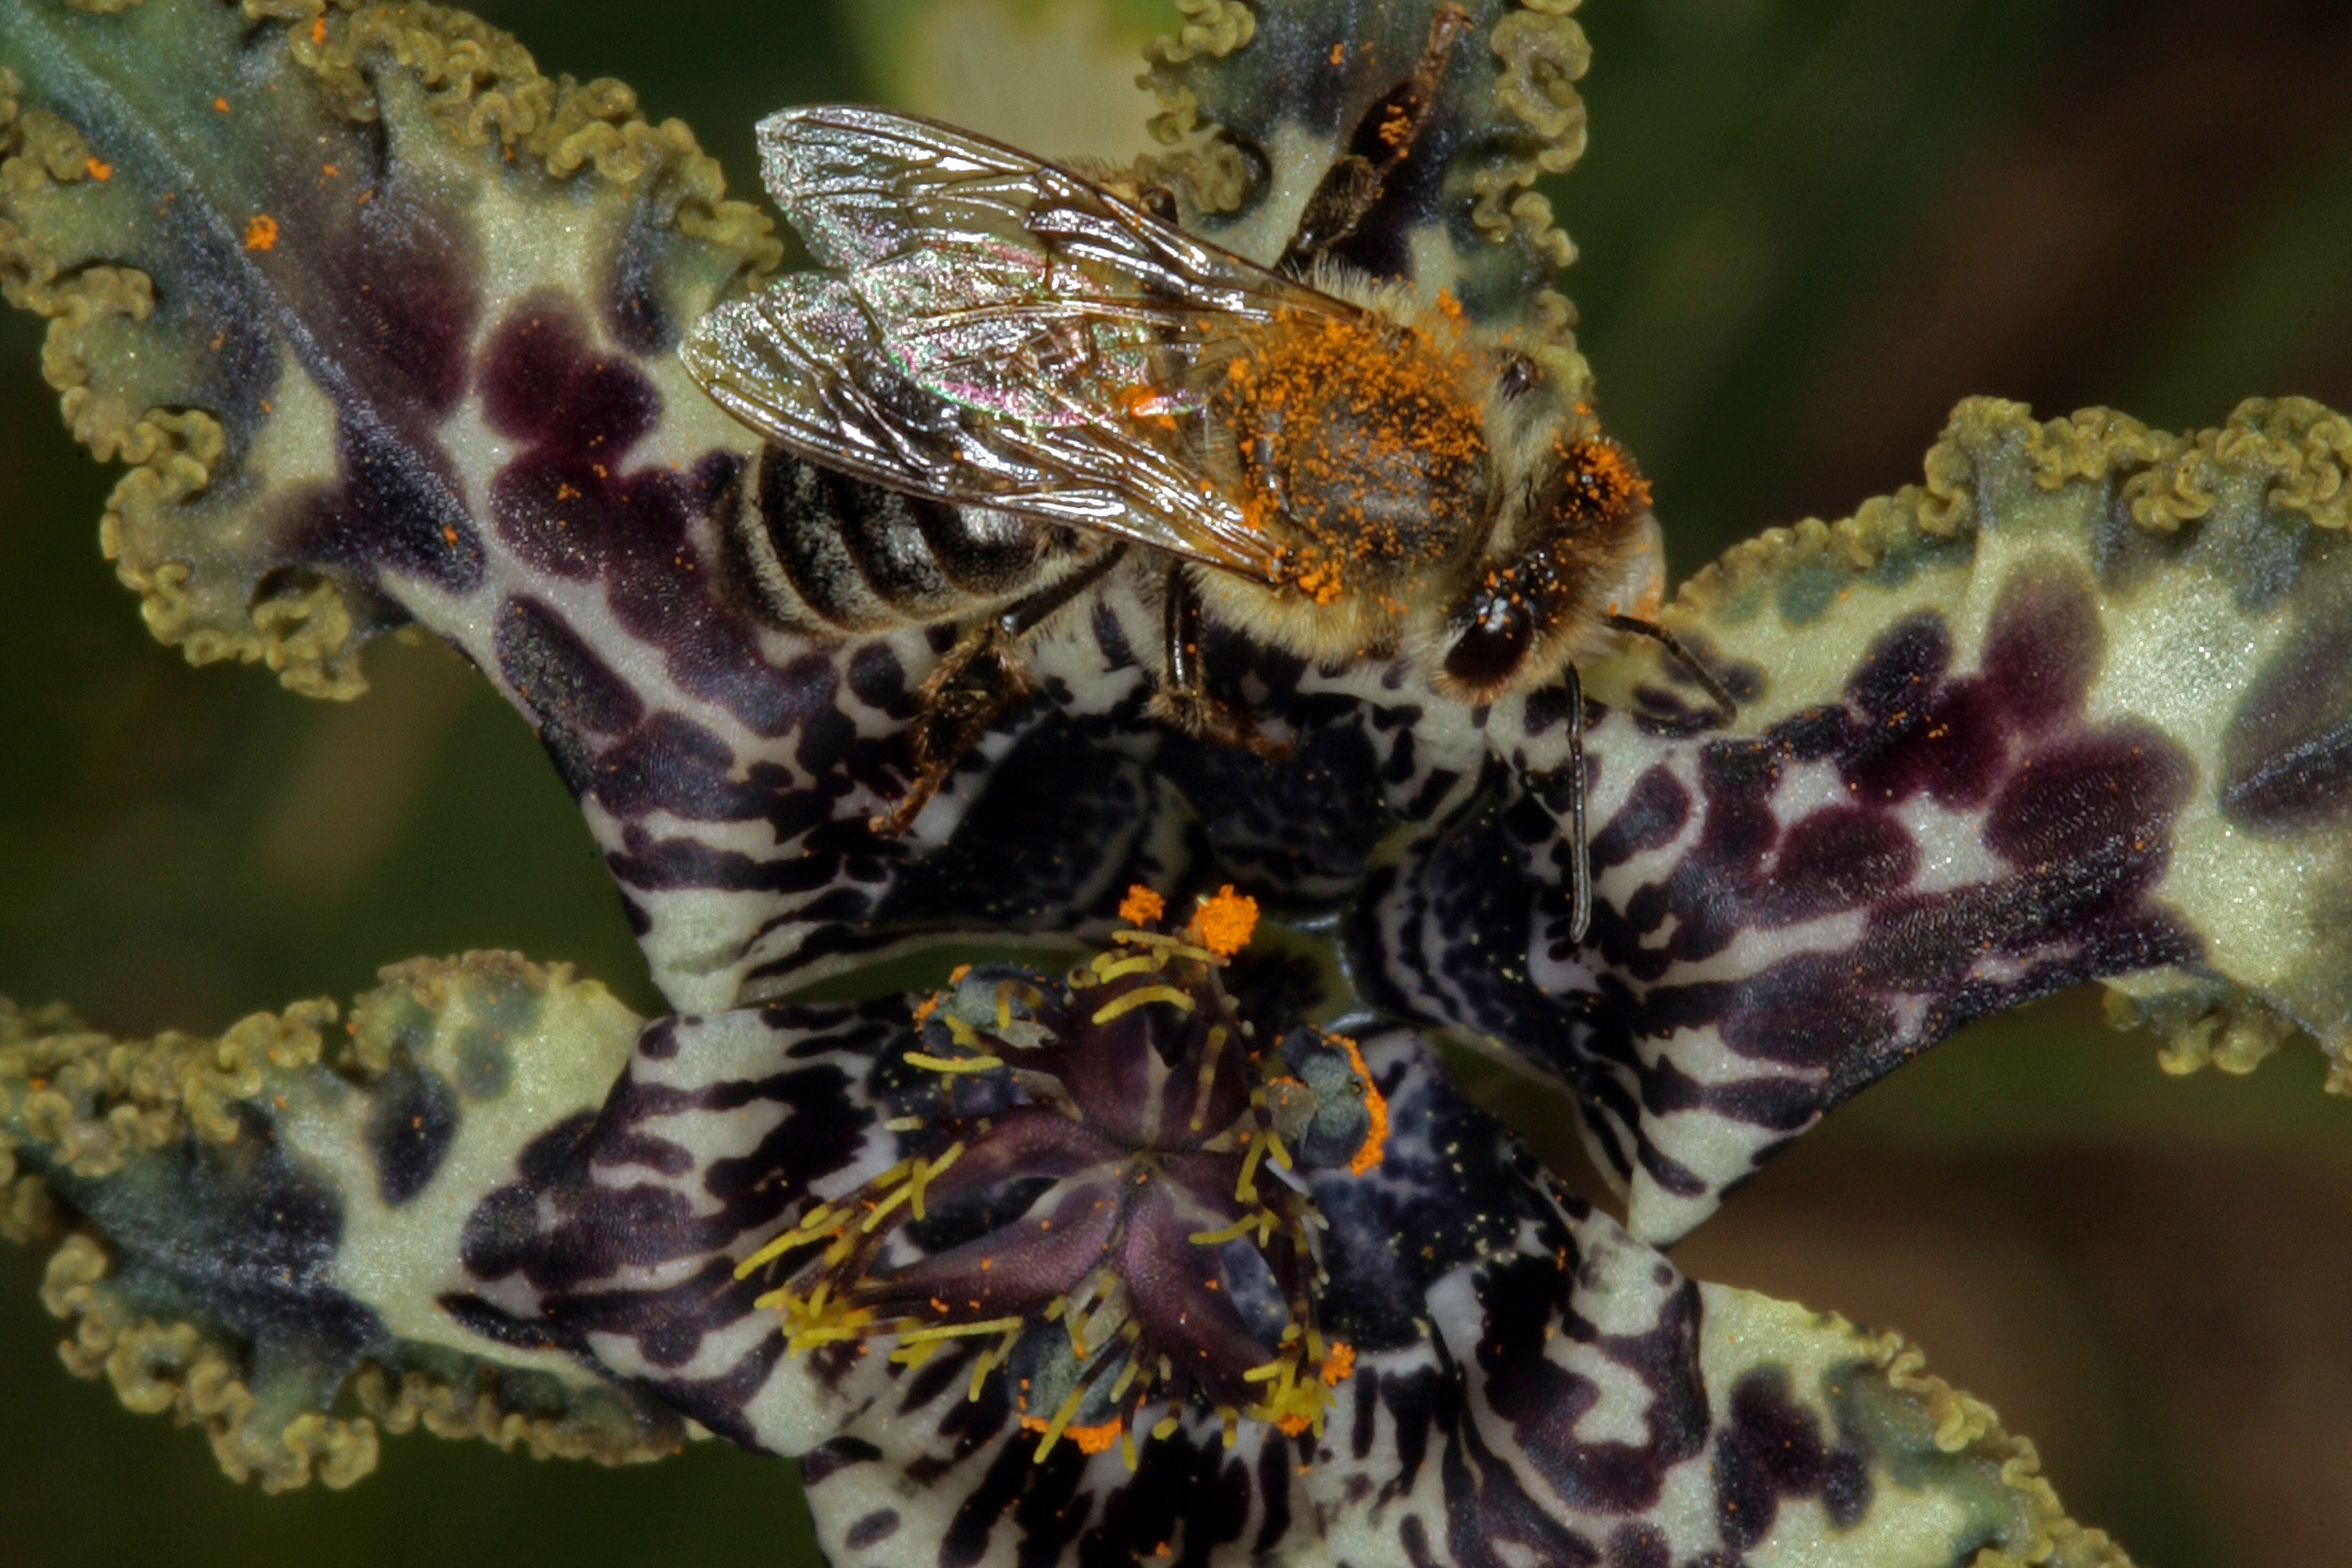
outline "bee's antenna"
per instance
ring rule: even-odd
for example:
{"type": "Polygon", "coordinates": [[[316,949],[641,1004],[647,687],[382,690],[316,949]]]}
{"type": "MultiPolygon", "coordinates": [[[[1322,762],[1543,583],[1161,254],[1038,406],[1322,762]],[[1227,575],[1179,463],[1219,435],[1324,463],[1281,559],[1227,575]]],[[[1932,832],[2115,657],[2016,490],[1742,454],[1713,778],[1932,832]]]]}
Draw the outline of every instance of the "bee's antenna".
{"type": "Polygon", "coordinates": [[[1717,705],[1720,710],[1719,724],[1727,724],[1737,716],[1738,704],[1720,680],[1666,628],[1656,623],[1612,613],[1602,617],[1606,625],[1618,631],[1645,637],[1656,643],[1696,682],[1717,705]]]}
{"type": "Polygon", "coordinates": [[[1569,760],[1567,763],[1570,839],[1570,942],[1580,946],[1589,926],[1591,910],[1591,886],[1586,828],[1586,773],[1582,743],[1584,706],[1580,676],[1572,663],[1563,666],[1569,699],[1569,760]]]}

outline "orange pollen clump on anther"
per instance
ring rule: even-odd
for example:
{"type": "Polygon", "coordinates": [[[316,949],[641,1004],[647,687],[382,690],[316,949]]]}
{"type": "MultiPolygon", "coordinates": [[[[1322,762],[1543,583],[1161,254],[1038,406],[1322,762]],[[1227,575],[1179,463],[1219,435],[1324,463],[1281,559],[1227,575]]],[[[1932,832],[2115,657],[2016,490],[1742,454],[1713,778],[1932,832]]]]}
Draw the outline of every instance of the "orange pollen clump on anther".
{"type": "Polygon", "coordinates": [[[1328,1039],[1346,1049],[1351,1068],[1364,1087],[1363,1103],[1369,1124],[1366,1135],[1349,1163],[1349,1174],[1361,1177],[1381,1163],[1390,1121],[1385,1098],[1379,1090],[1356,1041],[1345,1036],[1330,1035],[1328,1039]]]}
{"type": "MultiPolygon", "coordinates": [[[[1126,1428],[1122,1421],[1113,1420],[1091,1426],[1066,1426],[1060,1433],[1061,1437],[1073,1443],[1083,1455],[1095,1455],[1106,1452],[1117,1444],[1126,1428]]],[[[1036,1415],[1023,1415],[1020,1419],[1024,1429],[1041,1434],[1050,1430],[1051,1422],[1036,1415]]]]}
{"type": "Polygon", "coordinates": [[[1355,1367],[1356,1353],[1351,1346],[1342,1342],[1334,1342],[1319,1372],[1320,1381],[1327,1386],[1335,1386],[1351,1377],[1355,1367]]]}
{"type": "Polygon", "coordinates": [[[1254,898],[1237,893],[1230,883],[1202,902],[1193,919],[1193,928],[1202,947],[1221,958],[1230,958],[1249,945],[1258,917],[1258,906],[1254,898]]]}
{"type": "Polygon", "coordinates": [[[1161,895],[1140,884],[1130,885],[1117,912],[1119,920],[1130,925],[1140,926],[1152,924],[1161,918],[1165,910],[1165,900],[1161,895]]]}

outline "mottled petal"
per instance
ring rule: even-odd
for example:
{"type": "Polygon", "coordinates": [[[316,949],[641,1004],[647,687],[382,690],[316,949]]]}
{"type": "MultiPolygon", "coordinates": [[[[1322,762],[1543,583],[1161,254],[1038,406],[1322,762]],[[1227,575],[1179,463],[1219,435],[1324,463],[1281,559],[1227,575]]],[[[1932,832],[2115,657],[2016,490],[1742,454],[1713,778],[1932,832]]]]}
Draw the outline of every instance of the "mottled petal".
{"type": "MultiPolygon", "coordinates": [[[[1597,914],[1583,947],[1566,941],[1564,791],[1498,791],[1423,849],[1360,925],[1406,1007],[1458,1020],[1568,1080],[1580,1095],[1596,1150],[1628,1187],[1634,1232],[1670,1240],[1711,1212],[1724,1190],[1829,1108],[1965,1023],[2065,985],[2113,978],[2190,1064],[2217,1048],[2247,1065],[2295,1027],[2315,1036],[2338,1064],[2352,1033],[2352,941],[2336,914],[2352,871],[2345,799],[2352,561],[2342,489],[2352,426],[2310,403],[2247,404],[2224,429],[2173,438],[2103,412],[2038,425],[2012,404],[1965,404],[1928,462],[1928,486],[1867,504],[1851,522],[1768,535],[1694,580],[1668,622],[1742,693],[1737,722],[1718,730],[1670,662],[1651,657],[1594,674],[1627,705],[1597,719],[1585,740],[1597,914]]],[[[1522,779],[1538,779],[1562,757],[1558,708],[1537,695],[1491,726],[1522,779]]]]}
{"type": "Polygon", "coordinates": [[[338,1029],[335,1005],[319,1001],[246,1019],[215,1040],[169,1034],[149,1042],[116,1041],[81,1027],[59,1008],[25,1014],[0,1001],[0,1228],[16,1240],[73,1226],[48,1265],[43,1300],[76,1327],[65,1359],[81,1375],[108,1377],[127,1406],[202,1425],[228,1475],[278,1490],[312,1479],[346,1486],[374,1468],[380,1425],[617,1462],[663,1457],[684,1439],[677,1414],[601,1375],[545,1334],[509,1332],[465,1308],[458,1233],[539,1131],[593,1115],[638,1026],[603,987],[499,953],[396,965],[338,1029]]]}

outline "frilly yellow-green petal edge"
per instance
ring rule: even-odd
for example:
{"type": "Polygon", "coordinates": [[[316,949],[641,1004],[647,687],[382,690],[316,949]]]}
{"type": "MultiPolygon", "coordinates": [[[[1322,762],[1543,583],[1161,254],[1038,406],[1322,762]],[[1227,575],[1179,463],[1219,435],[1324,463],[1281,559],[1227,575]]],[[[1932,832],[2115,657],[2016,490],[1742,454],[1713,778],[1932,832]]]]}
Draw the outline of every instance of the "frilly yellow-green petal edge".
{"type": "MultiPolygon", "coordinates": [[[[2259,622],[2300,614],[2290,599],[2252,601],[2274,591],[2230,540],[2237,534],[2278,539],[2300,526],[2311,530],[2338,591],[2352,598],[2352,420],[2306,398],[2247,399],[2221,427],[2184,434],[2161,433],[2116,411],[2094,408],[2043,421],[2015,402],[1978,398],[1960,403],[1925,463],[1925,482],[1869,501],[1837,523],[1811,519],[1746,540],[1687,581],[1662,617],[1679,633],[1747,654],[1775,635],[1792,644],[1790,605],[1801,596],[1809,614],[1880,580],[1929,571],[1936,558],[1975,551],[1980,533],[2020,529],[2123,557],[2121,530],[2167,554],[2162,573],[2110,569],[2101,587],[2111,612],[2150,621],[2184,612],[2157,600],[2154,585],[2191,575],[2210,582],[2201,614],[2245,620],[2223,630],[2275,639],[2259,622]],[[2029,522],[2036,493],[2059,510],[2029,522]],[[2209,550],[2195,536],[2201,527],[2220,531],[2209,550]]],[[[2306,900],[2315,910],[2304,947],[2222,973],[2166,969],[2105,981],[2106,1015],[2116,1026],[2154,1029],[2166,1071],[2249,1071],[2298,1033],[2311,1033],[2326,1055],[2330,1092],[2352,1092],[2352,957],[2340,951],[2346,927],[2327,913],[2352,906],[2352,834],[2312,834],[2306,900]],[[2259,985],[2231,977],[2259,973],[2259,985]]],[[[1614,696],[1630,689],[1629,672],[1657,672],[1657,654],[1645,647],[1595,670],[1591,685],[1614,696]]],[[[2185,737],[2208,776],[2200,793],[2210,798],[2221,748],[2214,732],[2185,737]]],[[[2187,911],[2211,942],[2228,915],[2216,902],[2187,911]]],[[[2218,731],[2228,715],[2206,714],[2207,728],[2218,731]]],[[[2245,950],[2287,946],[2248,939],[2245,950]]],[[[2261,837],[2239,833],[2240,848],[2261,837]]]]}
{"type": "MultiPolygon", "coordinates": [[[[1583,402],[1591,395],[1591,369],[1574,343],[1574,307],[1549,284],[1549,274],[1574,260],[1575,247],[1536,184],[1572,168],[1587,147],[1587,116],[1575,85],[1591,64],[1590,42],[1572,15],[1580,0],[1486,0],[1472,6],[1484,48],[1495,66],[1491,92],[1499,119],[1519,131],[1517,150],[1504,150],[1500,136],[1482,136],[1480,163],[1460,172],[1474,228],[1492,247],[1518,247],[1534,278],[1522,279],[1517,322],[1568,402],[1583,402]]],[[[1202,77],[1249,48],[1261,34],[1256,16],[1243,0],[1175,0],[1183,22],[1146,49],[1147,71],[1139,80],[1152,91],[1160,106],[1150,131],[1171,153],[1148,162],[1151,172],[1174,184],[1193,212],[1214,216],[1233,214],[1261,194],[1263,172],[1210,109],[1202,77]]],[[[1449,268],[1428,261],[1439,243],[1433,234],[1415,246],[1422,287],[1475,294],[1475,258],[1456,258],[1449,268]]],[[[1417,38],[1434,5],[1400,7],[1417,38]]],[[[1326,168],[1340,150],[1330,143],[1302,161],[1305,167],[1326,168]]],[[[1286,158],[1298,162],[1298,149],[1285,149],[1286,158]]]]}
{"type": "MultiPolygon", "coordinates": [[[[1926,1371],[1926,1355],[1895,1332],[1866,1332],[1841,1316],[1730,1287],[1702,1283],[1701,1364],[1710,1388],[1728,1388],[1762,1367],[1787,1380],[1787,1394],[1847,1442],[1858,1441],[1870,1457],[1877,1487],[1909,1493],[1902,1507],[1881,1498],[1845,1530],[1822,1523],[1822,1538],[1815,1543],[1824,1561],[1920,1561],[1938,1559],[1952,1541],[1999,1539],[2013,1544],[1980,1549],[1970,1561],[1971,1568],[2130,1568],[2130,1558],[2103,1532],[2073,1521],[2042,1471],[2034,1444],[2004,1430],[1993,1408],[1926,1371]]],[[[1793,1560],[1808,1561],[1802,1539],[1775,1538],[1793,1560]]]]}
{"type": "MultiPolygon", "coordinates": [[[[434,1333],[436,1280],[457,1265],[456,1237],[404,1235],[419,1227],[377,1195],[357,1132],[375,1086],[396,1066],[459,1077],[492,1050],[509,1075],[491,1094],[468,1096],[441,1178],[485,1188],[509,1171],[527,1131],[601,1101],[638,1024],[602,986],[504,952],[397,964],[352,1008],[341,1044],[330,1044],[340,1009],[323,999],[245,1018],[214,1039],[172,1033],[123,1042],[88,1029],[59,1006],[24,1011],[0,999],[0,1237],[23,1242],[68,1231],[46,1268],[42,1301],[74,1328],[59,1353],[75,1374],[109,1380],[126,1407],[204,1429],[226,1475],[276,1492],[310,1481],[347,1487],[375,1467],[381,1430],[477,1438],[544,1456],[630,1464],[672,1454],[687,1434],[677,1417],[543,1354],[501,1363],[476,1354],[483,1341],[434,1333]],[[378,1318],[392,1337],[347,1367],[308,1366],[300,1346],[260,1363],[253,1338],[204,1308],[202,1285],[159,1289],[153,1261],[125,1254],[105,1222],[114,1184],[170,1185],[191,1151],[232,1152],[258,1137],[289,1149],[311,1184],[330,1186],[341,1208],[332,1283],[378,1318]],[[435,1270],[406,1268],[419,1247],[446,1251],[435,1270]],[[389,1300],[370,1287],[394,1276],[412,1300],[389,1300]]],[[[436,1205],[462,1219],[469,1203],[436,1205]]]]}
{"type": "MultiPolygon", "coordinates": [[[[153,635],[197,664],[229,659],[266,664],[294,691],[346,700],[366,689],[358,660],[363,615],[331,578],[274,569],[257,497],[239,497],[238,454],[229,454],[218,409],[205,409],[173,361],[197,345],[152,342],[155,280],[131,267],[59,265],[61,234],[103,228],[129,196],[78,127],[26,100],[23,79],[0,63],[0,296],[50,321],[42,365],[73,432],[99,458],[131,464],[106,505],[100,541],[153,635]],[[193,531],[183,517],[206,498],[215,503],[193,531]],[[129,388],[104,387],[100,370],[121,372],[129,388]],[[129,373],[143,340],[149,366],[129,373]]],[[[549,80],[513,38],[464,13],[427,5],[371,5],[351,0],[246,0],[240,5],[180,5],[231,36],[248,23],[284,23],[287,66],[349,122],[376,118],[382,99],[366,72],[392,67],[412,78],[450,142],[507,167],[527,159],[559,182],[588,176],[624,192],[657,179],[670,232],[712,254],[705,268],[753,277],[773,269],[782,253],[769,219],[750,204],[725,199],[720,172],[681,121],[646,122],[629,89],[614,81],[549,80]]],[[[76,1],[74,10],[121,17],[134,5],[76,1]]]]}

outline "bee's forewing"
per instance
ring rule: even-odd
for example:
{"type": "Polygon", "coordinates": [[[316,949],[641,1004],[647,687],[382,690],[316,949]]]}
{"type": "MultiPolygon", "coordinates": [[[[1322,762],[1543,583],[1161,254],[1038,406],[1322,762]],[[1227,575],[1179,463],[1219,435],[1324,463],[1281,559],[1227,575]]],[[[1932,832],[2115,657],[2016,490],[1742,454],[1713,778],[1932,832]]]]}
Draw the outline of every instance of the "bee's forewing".
{"type": "Polygon", "coordinates": [[[1235,572],[1272,577],[1271,546],[1205,479],[1197,457],[1153,398],[1197,385],[1249,328],[1282,311],[1353,313],[1349,307],[1164,226],[1076,176],[982,139],[920,120],[860,107],[792,110],[761,122],[760,135],[769,186],[830,278],[795,279],[706,317],[687,348],[688,368],[737,415],[807,457],[894,487],[1077,524],[1235,572]]]}

